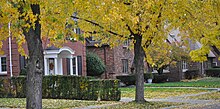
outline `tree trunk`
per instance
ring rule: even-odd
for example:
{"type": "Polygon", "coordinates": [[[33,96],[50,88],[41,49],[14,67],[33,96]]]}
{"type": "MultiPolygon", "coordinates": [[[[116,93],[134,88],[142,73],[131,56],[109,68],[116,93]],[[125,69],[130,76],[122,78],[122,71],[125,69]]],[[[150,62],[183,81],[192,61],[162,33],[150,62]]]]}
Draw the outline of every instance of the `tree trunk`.
{"type": "MultiPolygon", "coordinates": [[[[43,50],[41,36],[41,26],[39,23],[39,17],[38,19],[35,23],[35,30],[32,26],[29,30],[25,31],[24,32],[24,33],[28,48],[28,53],[29,57],[27,65],[27,79],[26,84],[27,88],[26,95],[26,108],[29,109],[42,109],[42,79],[44,62],[43,61],[43,50]]],[[[31,7],[33,14],[37,14],[40,15],[40,6],[37,4],[32,4],[31,7]]]]}
{"type": "Polygon", "coordinates": [[[136,43],[135,41],[134,48],[134,62],[135,66],[136,78],[136,92],[135,101],[139,103],[141,103],[145,102],[144,95],[144,61],[145,53],[141,44],[142,42],[142,36],[140,35],[136,35],[134,36],[136,43]]]}
{"type": "Polygon", "coordinates": [[[160,76],[161,74],[162,76],[163,72],[164,67],[162,67],[157,70],[157,71],[160,76]]]}

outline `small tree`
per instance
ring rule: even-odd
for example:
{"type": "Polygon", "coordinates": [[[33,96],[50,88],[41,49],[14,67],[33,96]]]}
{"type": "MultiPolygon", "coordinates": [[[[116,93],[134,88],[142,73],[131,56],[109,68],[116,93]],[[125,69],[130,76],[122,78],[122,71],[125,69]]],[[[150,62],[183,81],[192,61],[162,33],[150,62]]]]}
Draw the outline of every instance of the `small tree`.
{"type": "Polygon", "coordinates": [[[176,65],[176,64],[178,61],[187,60],[189,59],[189,53],[187,45],[183,45],[185,44],[182,42],[177,42],[169,43],[167,42],[161,45],[157,44],[153,44],[147,49],[148,53],[147,56],[148,60],[147,61],[152,67],[156,68],[157,71],[159,75],[163,73],[163,69],[164,69],[170,65],[176,65]]]}
{"type": "Polygon", "coordinates": [[[104,73],[105,69],[105,66],[102,60],[100,59],[102,58],[97,57],[99,56],[93,53],[87,53],[86,58],[87,73],[88,76],[99,76],[104,73]]]}

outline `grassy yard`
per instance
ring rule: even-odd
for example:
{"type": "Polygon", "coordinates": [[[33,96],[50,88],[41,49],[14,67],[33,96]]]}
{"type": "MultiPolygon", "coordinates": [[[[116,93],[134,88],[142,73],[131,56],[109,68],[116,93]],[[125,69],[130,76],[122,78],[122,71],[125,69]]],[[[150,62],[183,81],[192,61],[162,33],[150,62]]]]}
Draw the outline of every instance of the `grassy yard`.
{"type": "Polygon", "coordinates": [[[213,88],[220,88],[220,78],[208,77],[204,78],[203,78],[196,80],[187,81],[179,82],[172,82],[153,84],[148,84],[144,86],[148,87],[198,87],[213,88]]]}
{"type": "Polygon", "coordinates": [[[206,100],[220,100],[220,92],[212,92],[214,93],[205,94],[197,96],[188,97],[189,99],[193,99],[206,100]]]}
{"type": "MultiPolygon", "coordinates": [[[[159,102],[148,102],[141,104],[133,102],[126,103],[120,102],[102,101],[88,101],[82,100],[84,101],[78,100],[73,100],[55,99],[43,99],[43,108],[59,108],[61,109],[65,108],[69,108],[84,107],[94,105],[107,105],[109,104],[120,103],[112,106],[109,106],[102,108],[104,109],[126,109],[124,108],[131,109],[136,108],[140,109],[144,108],[149,109],[157,109],[159,108],[173,106],[181,105],[184,103],[177,103],[159,102]]],[[[25,102],[25,98],[0,98],[0,108],[25,108],[26,103],[25,102]]]]}
{"type": "Polygon", "coordinates": [[[178,103],[162,102],[148,102],[141,104],[139,104],[134,102],[130,102],[128,103],[121,103],[121,104],[108,107],[102,108],[103,109],[156,109],[172,106],[176,106],[184,104],[182,103],[178,103]]]}
{"type": "MultiPolygon", "coordinates": [[[[153,88],[145,87],[145,98],[151,99],[155,98],[153,99],[158,98],[164,98],[169,97],[178,96],[186,94],[192,94],[201,92],[205,92],[209,90],[193,89],[188,89],[172,88],[153,88]]],[[[134,98],[135,96],[135,88],[121,88],[121,97],[125,97],[134,98]]]]}
{"type": "MultiPolygon", "coordinates": [[[[57,99],[43,99],[43,108],[69,108],[82,107],[91,105],[95,105],[110,104],[115,103],[117,102],[107,101],[96,101],[74,100],[57,99]]],[[[0,98],[0,107],[3,108],[25,108],[26,104],[26,99],[24,98],[0,98]]]]}

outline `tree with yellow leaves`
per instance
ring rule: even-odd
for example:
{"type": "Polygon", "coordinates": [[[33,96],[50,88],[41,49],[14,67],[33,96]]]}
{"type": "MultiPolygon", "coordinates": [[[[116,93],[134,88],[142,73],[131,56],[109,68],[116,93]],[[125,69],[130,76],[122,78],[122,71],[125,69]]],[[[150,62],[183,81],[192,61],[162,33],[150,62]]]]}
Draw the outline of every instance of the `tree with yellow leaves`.
{"type": "MultiPolygon", "coordinates": [[[[197,61],[205,60],[205,56],[210,50],[209,46],[214,45],[220,48],[219,41],[217,37],[219,34],[219,9],[219,0],[75,0],[74,5],[75,11],[78,15],[71,17],[78,20],[78,26],[84,30],[84,34],[86,37],[93,36],[95,39],[103,41],[101,44],[108,44],[112,47],[122,44],[126,40],[132,40],[133,44],[130,45],[134,47],[134,60],[136,75],[136,89],[135,102],[144,102],[144,79],[143,75],[144,71],[144,60],[151,59],[146,57],[149,50],[146,50],[153,44],[157,44],[161,46],[167,38],[168,34],[171,30],[176,29],[180,30],[180,35],[183,40],[187,38],[193,40],[202,42],[203,45],[201,49],[191,52],[192,58],[197,61]]],[[[151,49],[157,49],[152,47],[151,49]]]]}
{"type": "Polygon", "coordinates": [[[174,41],[176,42],[170,42],[168,39],[167,41],[161,42],[159,42],[164,44],[154,43],[152,43],[147,49],[146,60],[152,67],[156,69],[159,75],[163,73],[163,69],[171,65],[173,65],[175,66],[177,62],[189,60],[189,51],[187,45],[183,43],[185,42],[180,42],[174,41]]]}
{"type": "Polygon", "coordinates": [[[8,24],[10,24],[10,31],[12,34],[12,38],[16,40],[19,48],[19,52],[25,56],[24,50],[22,49],[22,45],[26,43],[28,48],[28,52],[27,75],[27,86],[26,99],[27,103],[26,108],[31,109],[42,109],[42,84],[43,68],[44,64],[43,60],[44,60],[43,56],[42,39],[49,39],[51,44],[59,45],[65,42],[66,37],[69,37],[73,32],[71,28],[67,28],[67,25],[74,22],[70,16],[72,15],[74,9],[70,7],[74,5],[72,0],[0,0],[0,35],[1,33],[0,42],[0,48],[2,45],[2,40],[6,40],[9,37],[8,32],[9,31],[8,24]]]}

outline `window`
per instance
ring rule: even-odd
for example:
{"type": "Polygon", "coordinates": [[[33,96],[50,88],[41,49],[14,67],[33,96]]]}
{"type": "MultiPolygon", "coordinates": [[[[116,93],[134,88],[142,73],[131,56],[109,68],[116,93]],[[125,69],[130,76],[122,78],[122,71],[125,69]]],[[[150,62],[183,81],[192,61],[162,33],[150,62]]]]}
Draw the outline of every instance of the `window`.
{"type": "Polygon", "coordinates": [[[129,45],[129,40],[125,40],[123,46],[123,48],[127,48],[129,45]]]}
{"type": "Polygon", "coordinates": [[[0,59],[0,73],[7,73],[7,69],[6,56],[1,56],[0,59]]]}
{"type": "Polygon", "coordinates": [[[187,62],[186,61],[182,61],[182,69],[187,69],[187,62]]]}
{"type": "Polygon", "coordinates": [[[217,66],[217,62],[213,62],[212,64],[213,68],[215,66],[217,66]]]}
{"type": "MultiPolygon", "coordinates": [[[[77,64],[76,57],[73,57],[72,60],[73,74],[74,75],[76,75],[77,68],[76,70],[77,66],[76,62],[77,64]]],[[[70,71],[71,73],[70,68],[70,59],[68,58],[66,58],[67,66],[67,75],[71,75],[71,74],[70,71]]]]}
{"type": "Polygon", "coordinates": [[[82,75],[82,57],[81,56],[77,56],[77,60],[78,70],[78,75],[82,75]]]}
{"type": "Polygon", "coordinates": [[[76,72],[76,57],[73,57],[72,61],[73,67],[72,65],[73,69],[73,73],[75,76],[76,72]]]}
{"type": "Polygon", "coordinates": [[[128,59],[122,59],[122,72],[124,73],[128,73],[128,59]]]}
{"type": "Polygon", "coordinates": [[[20,56],[20,70],[27,68],[26,67],[26,63],[27,59],[26,61],[25,56],[20,56]]]}

